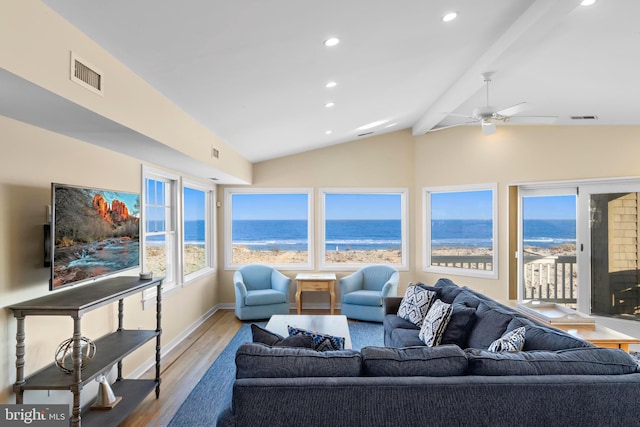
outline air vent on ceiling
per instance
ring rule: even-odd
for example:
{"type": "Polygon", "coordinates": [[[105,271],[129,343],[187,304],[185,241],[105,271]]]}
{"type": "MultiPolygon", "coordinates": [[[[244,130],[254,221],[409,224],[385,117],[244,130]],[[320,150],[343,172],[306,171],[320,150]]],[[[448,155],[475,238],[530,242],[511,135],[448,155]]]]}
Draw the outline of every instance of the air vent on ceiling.
{"type": "Polygon", "coordinates": [[[102,72],[79,57],[73,52],[71,52],[70,77],[71,80],[99,95],[103,95],[103,77],[102,72]]]}
{"type": "Polygon", "coordinates": [[[570,116],[571,120],[596,120],[599,118],[595,115],[585,115],[581,116],[570,116]]]}

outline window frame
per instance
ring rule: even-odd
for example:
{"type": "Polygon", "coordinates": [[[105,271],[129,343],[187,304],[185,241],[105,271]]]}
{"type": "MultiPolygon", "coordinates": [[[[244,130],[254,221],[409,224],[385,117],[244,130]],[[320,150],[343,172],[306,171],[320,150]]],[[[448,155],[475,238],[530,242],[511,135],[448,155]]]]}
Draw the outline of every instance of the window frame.
{"type": "Polygon", "coordinates": [[[235,270],[247,264],[233,263],[232,208],[232,199],[235,194],[306,194],[307,198],[307,234],[308,238],[307,247],[308,259],[306,263],[268,263],[274,268],[286,270],[298,270],[302,271],[313,270],[315,266],[315,253],[314,249],[315,245],[314,232],[314,204],[313,189],[305,187],[300,188],[242,187],[228,187],[224,189],[224,266],[225,270],[235,270]]]}
{"type": "MultiPolygon", "coordinates": [[[[178,249],[178,242],[182,242],[181,233],[181,219],[180,198],[178,194],[178,188],[180,188],[180,176],[174,173],[153,168],[143,165],[142,170],[142,211],[141,215],[142,223],[142,244],[141,271],[146,271],[145,263],[147,246],[146,242],[147,232],[147,195],[146,180],[151,179],[164,182],[170,187],[169,206],[171,213],[171,220],[173,231],[173,277],[165,277],[163,281],[162,289],[163,295],[180,287],[181,269],[182,262],[181,255],[182,251],[178,249]]],[[[156,293],[156,287],[143,291],[143,302],[155,298],[156,293]]]]}
{"type": "Polygon", "coordinates": [[[401,271],[409,271],[408,240],[408,188],[318,188],[319,200],[318,216],[319,220],[318,231],[319,253],[319,270],[344,271],[354,271],[368,264],[362,263],[326,263],[326,232],[325,228],[326,216],[326,196],[329,194],[361,194],[400,195],[401,223],[401,262],[398,264],[388,264],[401,271]]]}
{"type": "Polygon", "coordinates": [[[215,259],[216,250],[215,246],[216,238],[216,215],[215,202],[216,188],[215,184],[204,183],[189,178],[183,177],[181,180],[181,225],[182,230],[181,237],[180,253],[182,254],[180,268],[183,285],[187,285],[198,278],[217,271],[217,267],[215,259]],[[205,228],[204,232],[205,246],[205,266],[189,274],[185,274],[184,268],[185,256],[184,250],[185,246],[185,236],[184,223],[185,213],[184,192],[185,188],[201,191],[205,194],[205,228]]]}
{"type": "Polygon", "coordinates": [[[423,194],[423,271],[433,273],[464,276],[491,279],[498,279],[499,275],[498,260],[499,249],[498,228],[498,187],[497,183],[486,183],[482,184],[474,184],[446,186],[423,187],[423,194]],[[478,270],[469,268],[436,266],[431,264],[432,248],[431,205],[431,194],[436,193],[473,192],[475,191],[491,191],[492,197],[492,239],[493,243],[492,254],[492,270],[478,270]]]}

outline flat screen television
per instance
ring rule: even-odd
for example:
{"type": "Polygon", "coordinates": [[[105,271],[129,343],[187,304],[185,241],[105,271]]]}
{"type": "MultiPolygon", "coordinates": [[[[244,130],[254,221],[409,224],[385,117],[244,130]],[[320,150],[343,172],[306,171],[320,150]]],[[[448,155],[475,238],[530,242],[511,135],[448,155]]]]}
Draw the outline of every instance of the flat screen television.
{"type": "Polygon", "coordinates": [[[139,266],[140,260],[140,194],[53,183],[52,187],[51,250],[51,266],[50,291],[95,279],[139,266]]]}

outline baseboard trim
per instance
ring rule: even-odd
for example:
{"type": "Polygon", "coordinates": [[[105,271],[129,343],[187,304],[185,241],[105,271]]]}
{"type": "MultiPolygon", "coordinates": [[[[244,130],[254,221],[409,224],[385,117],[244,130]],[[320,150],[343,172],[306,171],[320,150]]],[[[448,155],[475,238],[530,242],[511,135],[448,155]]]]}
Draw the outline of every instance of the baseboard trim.
{"type": "MultiPolygon", "coordinates": [[[[161,352],[161,360],[172,350],[176,347],[209,318],[220,309],[225,309],[227,304],[218,304],[207,311],[172,340],[162,347],[161,352]]],[[[129,374],[128,378],[140,378],[144,373],[155,365],[155,356],[152,356],[140,366],[129,374]]],[[[231,309],[235,306],[231,305],[231,309]]]]}

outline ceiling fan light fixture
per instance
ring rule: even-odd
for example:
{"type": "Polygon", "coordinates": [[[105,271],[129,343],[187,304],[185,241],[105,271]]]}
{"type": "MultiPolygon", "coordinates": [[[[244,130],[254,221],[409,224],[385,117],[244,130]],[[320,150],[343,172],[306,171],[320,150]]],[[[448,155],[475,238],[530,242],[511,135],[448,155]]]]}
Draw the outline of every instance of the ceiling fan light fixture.
{"type": "Polygon", "coordinates": [[[448,22],[452,21],[457,18],[457,12],[449,12],[444,15],[441,17],[442,22],[448,22]]]}
{"type": "Polygon", "coordinates": [[[332,47],[337,45],[340,43],[340,39],[336,37],[330,37],[323,42],[324,46],[328,47],[332,47]]]}
{"type": "Polygon", "coordinates": [[[496,126],[490,119],[484,118],[481,122],[483,134],[486,136],[491,135],[496,133],[496,126]]]}

